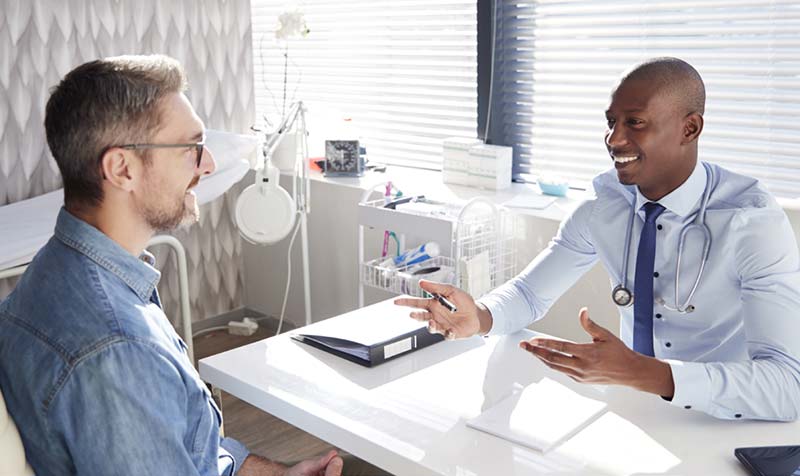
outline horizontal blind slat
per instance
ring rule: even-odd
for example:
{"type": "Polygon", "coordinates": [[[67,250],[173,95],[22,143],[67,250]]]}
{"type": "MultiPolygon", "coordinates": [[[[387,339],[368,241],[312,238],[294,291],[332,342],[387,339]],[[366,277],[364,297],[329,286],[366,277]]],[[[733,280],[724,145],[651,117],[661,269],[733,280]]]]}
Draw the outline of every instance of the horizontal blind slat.
{"type": "Polygon", "coordinates": [[[699,141],[700,158],[758,178],[778,196],[800,197],[800,120],[800,44],[800,3],[786,0],[772,2],[707,0],[621,1],[597,1],[508,0],[498,7],[494,96],[492,100],[500,142],[515,146],[514,177],[528,179],[544,172],[566,175],[572,183],[588,186],[592,177],[612,166],[604,145],[605,119],[603,113],[619,74],[637,61],[656,56],[677,56],[691,63],[704,78],[707,94],[704,132],[699,141]]]}
{"type": "MultiPolygon", "coordinates": [[[[287,101],[301,99],[308,105],[310,128],[314,125],[314,116],[333,118],[350,117],[356,125],[372,160],[441,169],[441,141],[448,136],[474,137],[477,121],[477,7],[475,1],[455,0],[339,1],[305,0],[300,8],[311,31],[307,37],[288,41],[287,101]]],[[[267,0],[252,0],[252,14],[256,111],[258,117],[266,116],[273,122],[278,119],[283,100],[284,62],[287,43],[274,39],[277,17],[287,9],[283,3],[267,0]]],[[[336,127],[323,123],[316,126],[331,128],[326,134],[336,134],[336,127]]]]}

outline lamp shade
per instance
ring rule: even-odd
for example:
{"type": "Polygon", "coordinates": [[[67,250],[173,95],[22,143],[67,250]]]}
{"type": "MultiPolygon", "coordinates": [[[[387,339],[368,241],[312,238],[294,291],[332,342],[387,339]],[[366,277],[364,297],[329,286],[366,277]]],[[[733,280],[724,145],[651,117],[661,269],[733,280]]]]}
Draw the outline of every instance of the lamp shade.
{"type": "Polygon", "coordinates": [[[278,185],[279,171],[273,167],[268,167],[266,175],[259,174],[260,179],[254,184],[247,187],[239,196],[236,202],[235,213],[236,221],[242,236],[249,241],[256,244],[273,244],[283,239],[290,233],[294,226],[297,213],[296,205],[289,193],[278,185]]]}

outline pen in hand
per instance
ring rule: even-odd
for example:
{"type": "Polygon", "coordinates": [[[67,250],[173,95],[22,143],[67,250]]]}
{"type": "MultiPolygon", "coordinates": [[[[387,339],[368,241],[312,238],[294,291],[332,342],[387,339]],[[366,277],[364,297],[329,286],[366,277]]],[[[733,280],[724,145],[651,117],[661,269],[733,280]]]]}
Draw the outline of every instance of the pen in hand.
{"type": "Polygon", "coordinates": [[[439,294],[433,293],[432,294],[433,298],[446,308],[452,313],[456,312],[457,310],[456,306],[450,301],[444,297],[439,294]]]}

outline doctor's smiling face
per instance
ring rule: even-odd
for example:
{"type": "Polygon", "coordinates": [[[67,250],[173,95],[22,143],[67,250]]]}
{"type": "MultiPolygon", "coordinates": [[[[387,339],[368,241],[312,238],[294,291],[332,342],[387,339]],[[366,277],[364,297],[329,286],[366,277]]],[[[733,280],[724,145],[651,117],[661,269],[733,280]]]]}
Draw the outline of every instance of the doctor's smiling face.
{"type": "Polygon", "coordinates": [[[691,66],[679,60],[667,58],[650,61],[637,67],[623,77],[613,91],[606,111],[607,129],[605,139],[606,146],[615,165],[620,183],[628,185],[637,185],[644,196],[651,200],[658,200],[680,186],[694,170],[697,158],[697,140],[702,129],[702,108],[704,104],[704,92],[700,78],[691,66]],[[698,97],[698,82],[702,95],[698,97]]]}

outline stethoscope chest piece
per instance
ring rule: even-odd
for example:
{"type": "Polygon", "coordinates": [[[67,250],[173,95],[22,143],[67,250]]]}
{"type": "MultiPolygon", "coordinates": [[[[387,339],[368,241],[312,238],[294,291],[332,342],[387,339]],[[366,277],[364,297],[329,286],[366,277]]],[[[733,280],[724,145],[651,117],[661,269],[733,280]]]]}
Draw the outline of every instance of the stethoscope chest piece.
{"type": "MultiPolygon", "coordinates": [[[[694,222],[686,226],[681,232],[678,243],[674,290],[675,288],[675,307],[668,306],[663,298],[656,298],[655,303],[662,305],[665,309],[683,314],[694,312],[697,308],[690,304],[700,283],[706,263],[708,260],[711,243],[711,232],[705,222],[705,214],[713,182],[713,171],[708,164],[703,163],[707,174],[705,190],[694,222]],[[693,228],[701,231],[703,236],[703,252],[696,278],[685,301],[679,299],[681,264],[685,240],[688,233],[693,228]]],[[[625,239],[622,269],[622,282],[612,290],[612,299],[615,304],[622,307],[630,306],[633,301],[633,295],[627,287],[628,257],[631,245],[631,238],[636,210],[636,200],[633,201],[625,239]]]]}
{"type": "Polygon", "coordinates": [[[612,299],[617,305],[622,307],[626,307],[631,305],[633,301],[633,296],[630,290],[626,287],[619,283],[612,291],[612,299]]]}

